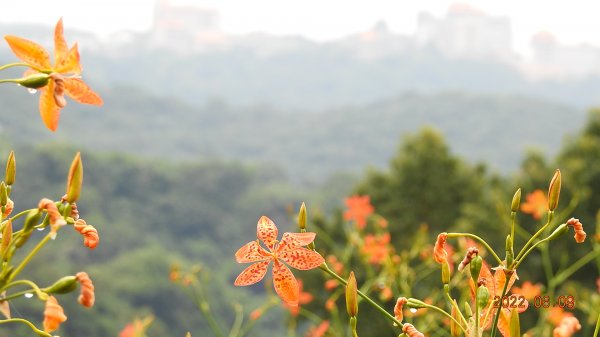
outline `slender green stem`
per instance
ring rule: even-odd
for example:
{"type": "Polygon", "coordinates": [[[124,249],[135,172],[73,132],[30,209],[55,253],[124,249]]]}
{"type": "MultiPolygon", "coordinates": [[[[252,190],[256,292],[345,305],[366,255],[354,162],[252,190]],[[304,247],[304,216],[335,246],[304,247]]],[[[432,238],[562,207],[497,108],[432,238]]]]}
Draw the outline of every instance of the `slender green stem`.
{"type": "Polygon", "coordinates": [[[445,294],[445,295],[450,302],[451,304],[456,310],[459,313],[461,320],[465,325],[466,326],[468,326],[468,323],[466,319],[460,310],[456,302],[452,299],[448,293],[445,294]]]}
{"type": "Polygon", "coordinates": [[[600,313],[599,313],[595,329],[593,337],[598,337],[598,335],[600,331],[600,313]]]}
{"type": "Polygon", "coordinates": [[[18,81],[18,79],[0,79],[0,83],[17,83],[18,81]]]}
{"type": "MultiPolygon", "coordinates": [[[[30,286],[32,289],[41,300],[45,300],[47,299],[47,295],[33,282],[28,280],[19,280],[12,282],[5,285],[0,291],[2,291],[11,288],[11,287],[24,284],[30,286]]],[[[5,300],[7,299],[2,299],[5,300]]]]}
{"type": "Polygon", "coordinates": [[[21,66],[30,67],[32,67],[29,64],[21,62],[16,62],[18,63],[12,63],[1,66],[0,67],[0,71],[13,67],[21,66]]]}
{"type": "MultiPolygon", "coordinates": [[[[494,320],[492,327],[491,333],[491,337],[493,337],[496,335],[497,325],[499,320],[500,312],[503,309],[499,307],[495,315],[494,320]]],[[[500,299],[504,298],[505,295],[507,291],[508,285],[510,282],[510,278],[512,277],[512,273],[511,275],[505,275],[505,281],[502,292],[501,291],[500,299]]]]}
{"type": "Polygon", "coordinates": [[[553,273],[552,264],[549,253],[548,249],[548,245],[541,245],[539,247],[542,252],[542,262],[544,269],[546,278],[549,283],[551,279],[553,279],[553,273]]]}
{"type": "Polygon", "coordinates": [[[465,335],[466,336],[467,336],[467,332],[460,322],[458,321],[448,313],[442,309],[436,306],[431,305],[427,304],[424,304],[424,307],[435,310],[446,316],[456,323],[461,329],[465,335]]]}
{"type": "Polygon", "coordinates": [[[447,237],[459,237],[463,236],[465,237],[469,237],[478,241],[486,247],[486,248],[493,256],[500,265],[502,264],[502,261],[492,248],[488,245],[488,243],[478,236],[470,233],[447,233],[447,237]]]}
{"type": "Polygon", "coordinates": [[[549,287],[552,287],[558,284],[560,284],[578,270],[585,265],[598,256],[600,256],[600,250],[594,250],[596,251],[591,251],[565,269],[555,275],[553,279],[549,281],[549,287]]]}
{"type": "MultiPolygon", "coordinates": [[[[254,326],[260,317],[256,319],[250,319],[243,327],[238,334],[238,336],[242,337],[246,335],[254,326]]],[[[260,307],[260,310],[262,310],[262,314],[261,316],[280,303],[280,300],[276,299],[271,299],[267,304],[260,307]]]]}
{"type": "Polygon", "coordinates": [[[511,231],[510,236],[511,234],[511,239],[512,243],[510,249],[511,249],[511,253],[514,252],[515,231],[516,212],[511,212],[511,231]]]}
{"type": "MultiPolygon", "coordinates": [[[[222,332],[221,328],[216,321],[213,316],[208,301],[206,301],[203,295],[202,291],[198,285],[198,287],[194,286],[191,291],[193,295],[196,300],[198,307],[204,316],[208,323],[211,329],[217,337],[224,337],[224,333],[222,332]]],[[[194,284],[198,284],[197,280],[195,280],[194,284]]]]}
{"type": "Polygon", "coordinates": [[[323,320],[321,317],[301,307],[300,308],[299,314],[303,316],[311,321],[316,324],[318,324],[322,322],[323,320]]]}
{"type": "MultiPolygon", "coordinates": [[[[403,324],[379,305],[375,302],[367,295],[358,289],[357,293],[367,302],[398,326],[402,328],[403,324]]],[[[329,268],[327,264],[323,263],[319,268],[321,269],[334,278],[339,282],[345,286],[348,282],[345,280],[329,268]]]]}
{"type": "Polygon", "coordinates": [[[17,298],[29,293],[31,293],[31,289],[27,290],[21,291],[11,294],[10,295],[0,299],[0,302],[11,300],[15,298],[17,298]]]}
{"type": "Polygon", "coordinates": [[[478,302],[478,290],[476,287],[475,292],[475,329],[477,336],[479,333],[480,329],[479,325],[481,324],[479,323],[480,317],[480,310],[478,302]]]}
{"type": "Polygon", "coordinates": [[[19,274],[22,270],[39,251],[51,238],[52,237],[52,233],[48,233],[29,253],[19,265],[15,269],[11,274],[9,279],[8,281],[12,280],[15,276],[19,274]]]}
{"type": "Polygon", "coordinates": [[[547,238],[546,238],[537,242],[530,247],[529,248],[520,258],[516,259],[515,260],[515,265],[510,269],[514,270],[518,270],[517,269],[524,260],[531,252],[531,251],[537,247],[541,244],[545,242],[547,242],[547,238]]]}
{"type": "Polygon", "coordinates": [[[28,325],[34,332],[40,336],[47,337],[52,337],[52,335],[48,333],[38,329],[30,322],[24,319],[20,318],[11,318],[13,319],[0,320],[0,324],[9,323],[22,323],[28,325]]]}
{"type": "Polygon", "coordinates": [[[538,236],[540,236],[544,231],[550,224],[551,223],[554,216],[554,212],[552,211],[548,211],[548,219],[545,225],[542,226],[527,242],[523,247],[515,259],[515,260],[519,260],[522,256],[524,253],[529,252],[528,248],[538,236]]]}
{"type": "Polygon", "coordinates": [[[229,334],[229,337],[237,337],[239,334],[239,332],[243,322],[243,310],[242,306],[238,303],[235,303],[234,306],[235,315],[235,319],[232,325],[232,327],[229,334]]]}

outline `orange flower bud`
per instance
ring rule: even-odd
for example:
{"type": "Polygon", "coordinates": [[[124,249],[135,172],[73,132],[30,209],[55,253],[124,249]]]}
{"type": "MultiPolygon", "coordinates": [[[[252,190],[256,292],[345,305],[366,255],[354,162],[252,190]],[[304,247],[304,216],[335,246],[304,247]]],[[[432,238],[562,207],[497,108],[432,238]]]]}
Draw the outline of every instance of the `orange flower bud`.
{"type": "Polygon", "coordinates": [[[570,226],[574,228],[575,233],[574,237],[577,243],[582,243],[585,241],[586,235],[585,231],[583,230],[583,226],[579,220],[580,219],[572,218],[567,221],[567,226],[570,226]]]}
{"type": "Polygon", "coordinates": [[[406,323],[405,323],[402,330],[409,337],[424,337],[424,334],[423,334],[416,329],[412,324],[406,323]]]}
{"type": "Polygon", "coordinates": [[[397,320],[401,322],[402,322],[403,318],[403,307],[407,302],[407,298],[403,297],[399,297],[397,300],[397,301],[394,308],[394,315],[397,320]]]}
{"type": "Polygon", "coordinates": [[[347,311],[350,317],[356,317],[358,312],[358,305],[357,284],[355,276],[353,272],[350,272],[346,287],[346,303],[347,311]]]}
{"type": "Polygon", "coordinates": [[[557,208],[561,187],[561,174],[559,169],[557,169],[554,175],[551,180],[548,191],[548,210],[553,211],[557,208]]]}
{"type": "Polygon", "coordinates": [[[11,185],[15,182],[16,174],[16,162],[14,154],[14,151],[11,151],[8,158],[6,166],[5,176],[5,180],[6,184],[10,186],[11,185]]]}
{"type": "Polygon", "coordinates": [[[79,151],[75,156],[72,162],[67,179],[66,191],[67,197],[65,198],[67,202],[72,203],[77,201],[80,195],[82,185],[83,181],[83,167],[81,157],[79,151]]]}
{"type": "Polygon", "coordinates": [[[333,279],[330,279],[326,281],[324,286],[327,291],[330,291],[336,288],[338,285],[339,284],[337,280],[333,279]]]}
{"type": "Polygon", "coordinates": [[[44,327],[44,331],[49,333],[54,331],[58,329],[61,323],[65,322],[67,320],[67,316],[64,313],[64,311],[54,296],[50,296],[46,301],[45,305],[43,327],[44,327]]]}
{"type": "Polygon", "coordinates": [[[87,225],[86,221],[82,219],[77,219],[73,225],[74,229],[78,231],[84,238],[84,245],[91,249],[95,249],[99,242],[99,235],[96,229],[91,225],[87,225]]]}
{"type": "Polygon", "coordinates": [[[78,298],[78,302],[85,307],[89,308],[93,306],[95,301],[94,285],[86,272],[80,272],[75,275],[77,279],[81,285],[81,292],[78,298]]]}
{"type": "Polygon", "coordinates": [[[436,262],[441,264],[447,261],[447,253],[444,246],[445,246],[446,241],[447,237],[447,233],[443,232],[438,235],[434,248],[434,258],[436,262]]]}

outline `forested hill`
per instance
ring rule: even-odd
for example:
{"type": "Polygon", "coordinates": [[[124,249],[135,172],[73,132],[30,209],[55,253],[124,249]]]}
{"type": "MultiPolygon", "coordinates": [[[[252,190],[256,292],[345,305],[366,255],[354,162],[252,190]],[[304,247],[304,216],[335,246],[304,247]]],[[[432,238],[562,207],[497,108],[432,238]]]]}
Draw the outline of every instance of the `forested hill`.
{"type": "Polygon", "coordinates": [[[431,94],[405,93],[390,99],[366,105],[344,107],[318,112],[290,112],[267,106],[236,108],[217,101],[198,107],[191,106],[169,97],[156,97],[138,89],[127,87],[114,87],[100,91],[106,103],[102,108],[83,106],[72,102],[62,111],[61,126],[55,135],[44,132],[42,124],[37,121],[37,102],[24,89],[14,87],[0,91],[0,101],[4,102],[0,115],[3,137],[17,143],[41,142],[50,139],[78,144],[82,147],[106,152],[116,151],[134,153],[145,156],[173,159],[213,159],[240,160],[282,166],[297,180],[323,178],[335,171],[343,170],[356,172],[368,165],[383,166],[392,155],[395,147],[403,134],[420,129],[423,125],[432,125],[443,133],[454,150],[469,160],[488,162],[491,166],[505,170],[515,168],[527,147],[537,147],[553,155],[565,135],[581,127],[585,116],[585,111],[563,105],[520,96],[466,94],[458,92],[431,94]]]}

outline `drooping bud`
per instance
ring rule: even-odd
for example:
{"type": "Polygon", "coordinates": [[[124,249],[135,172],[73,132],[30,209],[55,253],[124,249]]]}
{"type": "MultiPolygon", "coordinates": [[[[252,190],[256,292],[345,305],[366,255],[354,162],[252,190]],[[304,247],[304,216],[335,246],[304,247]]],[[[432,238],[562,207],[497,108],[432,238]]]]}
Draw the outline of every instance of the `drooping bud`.
{"type": "Polygon", "coordinates": [[[438,235],[434,248],[434,260],[438,263],[442,264],[443,262],[447,261],[447,253],[445,249],[445,245],[447,238],[447,234],[448,233],[444,232],[438,235]]]}
{"type": "Polygon", "coordinates": [[[6,184],[10,186],[10,185],[14,184],[16,176],[16,162],[14,154],[14,151],[11,151],[8,157],[5,174],[5,180],[6,184]]]}
{"type": "Polygon", "coordinates": [[[471,261],[470,263],[470,267],[471,277],[476,284],[482,267],[483,260],[480,255],[476,255],[471,261]]]}
{"type": "Polygon", "coordinates": [[[47,85],[50,79],[50,75],[45,73],[34,73],[27,76],[16,80],[16,83],[24,87],[31,89],[38,89],[47,85]]]}
{"type": "Polygon", "coordinates": [[[521,336],[520,331],[520,323],[519,319],[518,310],[517,308],[512,308],[510,312],[510,321],[509,325],[510,337],[519,337],[521,336]]]}
{"type": "Polygon", "coordinates": [[[0,183],[0,205],[4,207],[7,204],[8,200],[8,192],[7,187],[4,181],[3,181],[1,182],[0,183]]]}
{"type": "Polygon", "coordinates": [[[461,332],[460,326],[455,322],[460,320],[460,316],[458,311],[457,309],[457,305],[456,300],[453,300],[453,305],[451,311],[451,317],[454,319],[450,321],[450,328],[451,336],[454,337],[459,337],[461,332]]]}
{"type": "Polygon", "coordinates": [[[561,187],[561,174],[559,169],[557,169],[554,175],[551,180],[548,191],[548,207],[549,211],[553,211],[557,208],[561,187]]]}
{"type": "Polygon", "coordinates": [[[478,287],[477,292],[477,305],[480,310],[485,307],[488,303],[490,298],[490,294],[488,289],[483,284],[478,287]]]}
{"type": "Polygon", "coordinates": [[[350,317],[356,317],[358,312],[358,305],[357,284],[355,276],[353,272],[351,272],[347,282],[346,289],[346,303],[347,311],[350,317]]]}
{"type": "Polygon", "coordinates": [[[299,212],[298,217],[298,225],[301,231],[305,231],[306,227],[307,218],[307,214],[306,207],[304,202],[302,202],[299,212]]]}
{"type": "Polygon", "coordinates": [[[577,243],[582,243],[584,242],[587,235],[583,229],[583,226],[579,220],[580,219],[572,218],[567,221],[567,226],[570,226],[574,228],[575,233],[574,237],[577,243]]]}
{"type": "Polygon", "coordinates": [[[401,322],[402,322],[403,318],[403,306],[406,304],[408,300],[404,297],[399,297],[397,300],[397,301],[394,308],[394,315],[397,320],[401,322]]]}
{"type": "Polygon", "coordinates": [[[71,292],[77,289],[77,276],[65,276],[58,280],[53,284],[47,288],[41,289],[45,292],[49,294],[63,294],[71,292]]]}
{"type": "Polygon", "coordinates": [[[511,212],[516,213],[519,209],[521,198],[521,188],[519,188],[515,193],[512,199],[511,206],[511,212]]]}
{"type": "Polygon", "coordinates": [[[66,188],[66,201],[70,203],[76,202],[79,198],[82,186],[83,180],[83,167],[81,157],[79,151],[75,156],[73,160],[68,174],[66,188]]]}

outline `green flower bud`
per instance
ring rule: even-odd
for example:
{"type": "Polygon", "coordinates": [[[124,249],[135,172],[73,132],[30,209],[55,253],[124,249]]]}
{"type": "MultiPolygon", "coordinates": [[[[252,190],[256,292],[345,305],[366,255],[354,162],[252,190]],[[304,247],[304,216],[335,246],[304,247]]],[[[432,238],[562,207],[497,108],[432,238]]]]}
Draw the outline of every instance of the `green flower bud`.
{"type": "Polygon", "coordinates": [[[298,225],[301,231],[303,231],[306,229],[307,215],[306,207],[304,201],[301,205],[298,216],[298,225]]]}
{"type": "Polygon", "coordinates": [[[476,285],[478,282],[479,275],[482,267],[483,260],[480,255],[476,255],[471,261],[470,263],[470,267],[471,277],[475,283],[476,285]]]}
{"type": "Polygon", "coordinates": [[[356,317],[358,312],[358,303],[357,288],[357,284],[355,276],[353,272],[351,272],[347,282],[346,289],[346,303],[347,311],[350,317],[356,317]]]}
{"type": "Polygon", "coordinates": [[[4,228],[2,232],[2,237],[0,245],[0,254],[4,259],[7,255],[9,248],[9,247],[12,241],[13,231],[12,221],[8,220],[5,224],[4,228]]]}
{"type": "Polygon", "coordinates": [[[442,283],[444,284],[448,284],[450,281],[450,270],[449,265],[447,261],[446,260],[443,264],[442,262],[442,283]]]}
{"type": "Polygon", "coordinates": [[[6,166],[5,176],[5,180],[6,184],[10,186],[10,185],[14,184],[16,176],[16,159],[15,161],[14,151],[11,151],[8,158],[6,166]]]}
{"type": "Polygon", "coordinates": [[[71,165],[67,179],[66,192],[66,201],[70,203],[76,202],[79,198],[83,181],[83,167],[81,157],[79,151],[74,158],[71,165]]]}
{"type": "Polygon", "coordinates": [[[467,302],[465,302],[464,305],[465,315],[467,319],[471,318],[473,315],[473,313],[470,304],[467,302]]]}
{"type": "Polygon", "coordinates": [[[548,207],[549,211],[553,211],[557,208],[561,187],[561,173],[559,169],[557,169],[554,175],[551,180],[548,191],[548,207]]]}
{"type": "Polygon", "coordinates": [[[76,276],[65,276],[58,280],[50,286],[41,290],[49,294],[63,294],[71,292],[77,289],[78,282],[76,276]]]}
{"type": "Polygon", "coordinates": [[[505,249],[506,253],[506,266],[509,267],[511,266],[514,260],[513,243],[512,239],[510,235],[508,235],[506,239],[505,249]]]}
{"type": "Polygon", "coordinates": [[[47,85],[50,79],[50,75],[43,73],[35,73],[16,80],[16,83],[24,87],[32,89],[38,89],[47,85]]]}
{"type": "Polygon", "coordinates": [[[5,207],[8,201],[8,192],[6,184],[3,180],[1,183],[0,181],[0,205],[5,207]]]}
{"type": "Polygon", "coordinates": [[[517,212],[519,208],[521,199],[521,188],[519,188],[515,193],[512,199],[511,208],[511,212],[517,212]]]}
{"type": "Polygon", "coordinates": [[[411,308],[417,309],[424,308],[428,307],[429,306],[425,303],[417,299],[413,298],[409,298],[407,301],[406,305],[411,308]]]}

